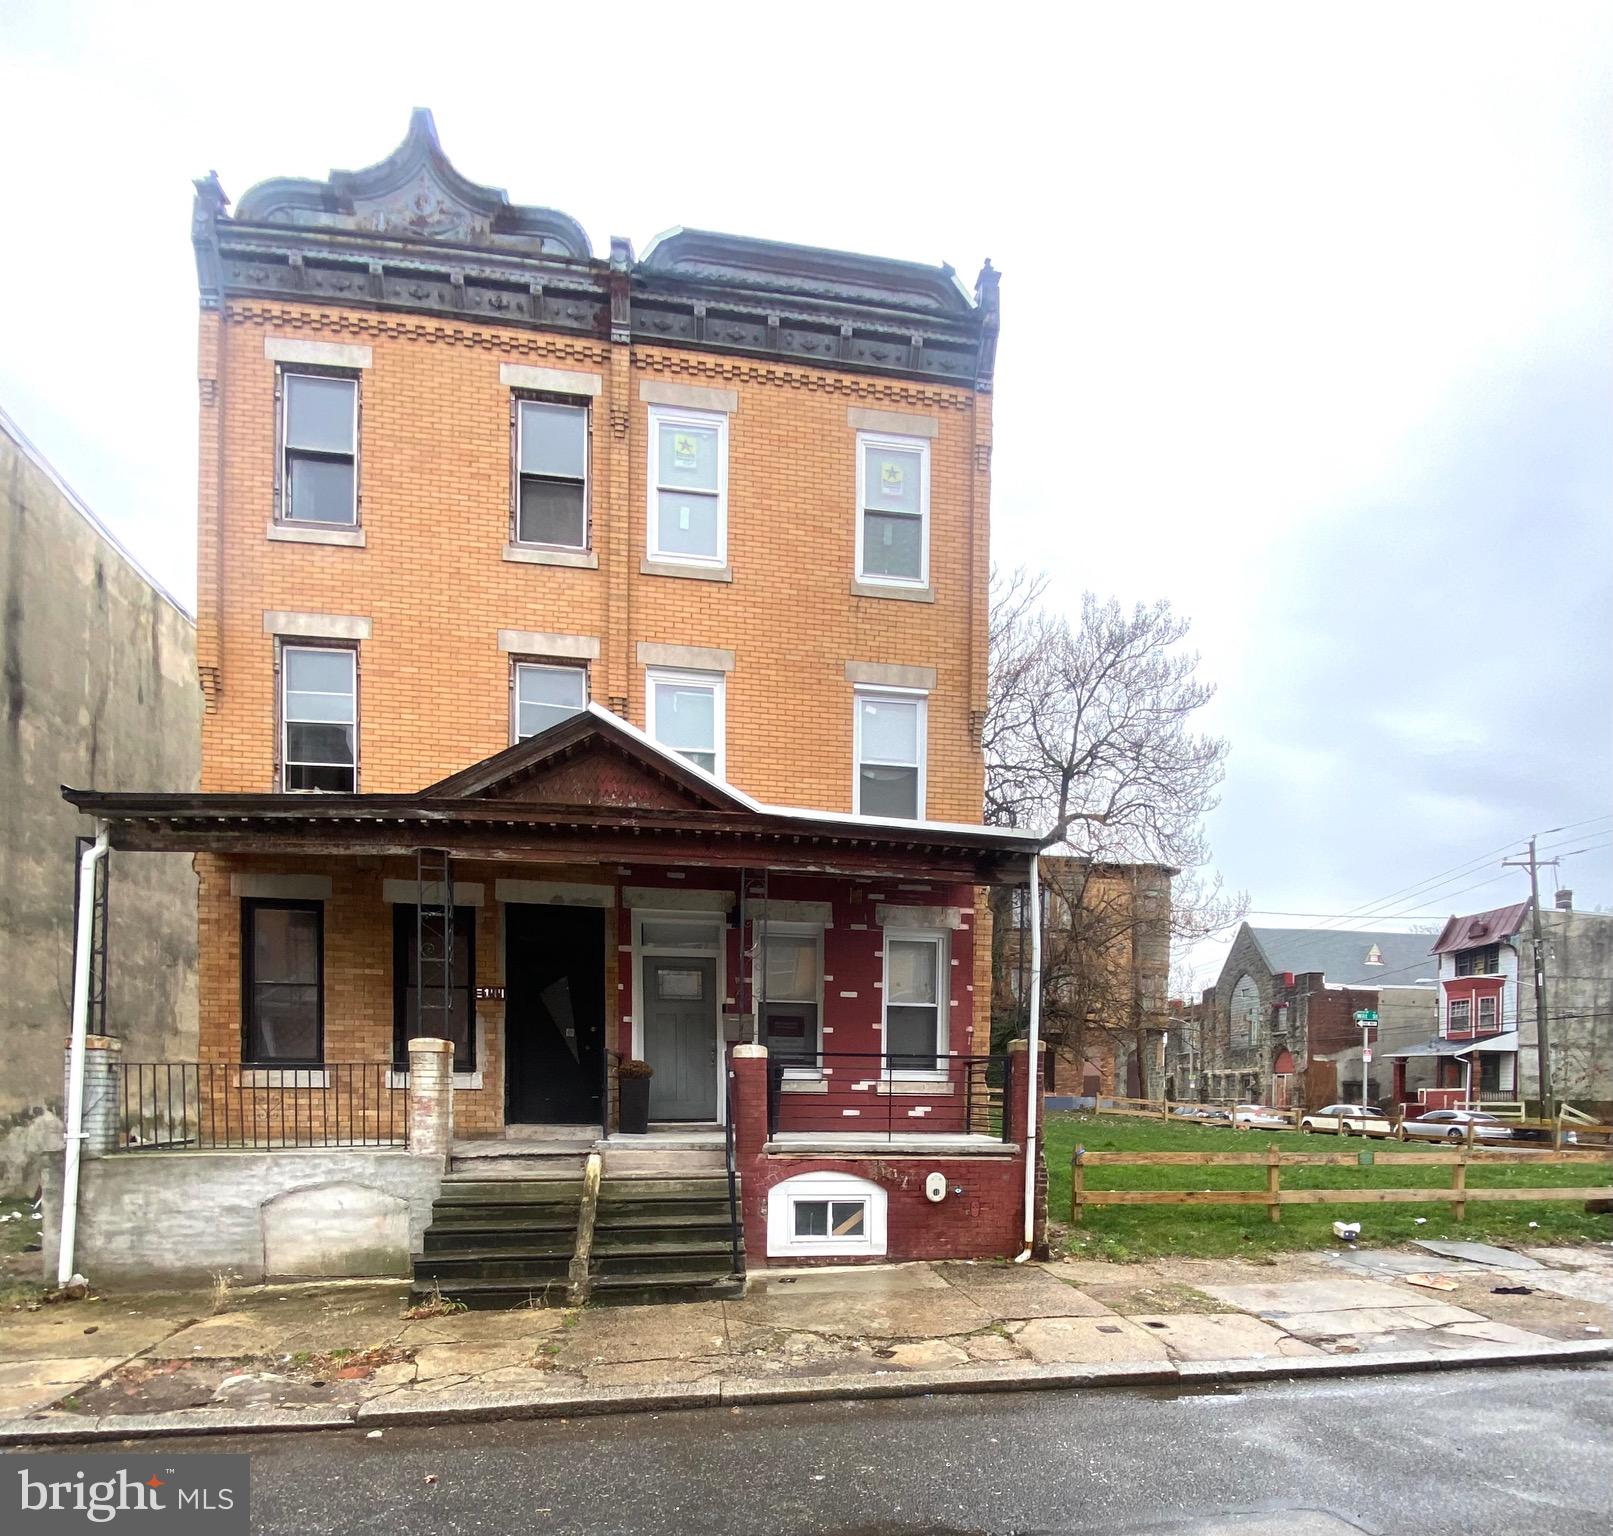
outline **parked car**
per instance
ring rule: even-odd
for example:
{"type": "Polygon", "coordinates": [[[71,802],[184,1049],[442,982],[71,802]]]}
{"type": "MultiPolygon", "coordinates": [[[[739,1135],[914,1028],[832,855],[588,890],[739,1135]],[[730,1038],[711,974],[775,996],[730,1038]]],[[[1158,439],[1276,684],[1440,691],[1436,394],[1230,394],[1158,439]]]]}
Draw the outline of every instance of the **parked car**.
{"type": "Polygon", "coordinates": [[[1300,1130],[1305,1133],[1330,1132],[1345,1136],[1358,1134],[1374,1137],[1391,1137],[1394,1133],[1394,1128],[1381,1109],[1374,1106],[1354,1104],[1333,1104],[1305,1113],[1300,1122],[1300,1130]]]}
{"type": "Polygon", "coordinates": [[[1291,1120],[1280,1111],[1256,1104],[1237,1104],[1222,1113],[1235,1129],[1265,1128],[1270,1129],[1291,1129],[1291,1120]]]}
{"type": "Polygon", "coordinates": [[[1467,1141],[1469,1123],[1473,1126],[1473,1140],[1483,1142],[1509,1141],[1514,1138],[1514,1130],[1496,1117],[1485,1112],[1454,1109],[1429,1111],[1420,1117],[1403,1121],[1398,1130],[1399,1139],[1447,1140],[1456,1144],[1467,1141]]]}

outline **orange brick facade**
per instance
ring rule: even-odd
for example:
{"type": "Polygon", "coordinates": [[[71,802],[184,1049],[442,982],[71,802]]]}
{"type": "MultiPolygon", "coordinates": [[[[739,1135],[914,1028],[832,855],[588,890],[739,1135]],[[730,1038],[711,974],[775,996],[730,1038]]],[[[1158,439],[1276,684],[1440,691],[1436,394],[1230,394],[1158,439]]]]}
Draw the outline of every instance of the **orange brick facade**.
{"type": "Polygon", "coordinates": [[[368,618],[372,636],[360,645],[360,789],[413,791],[509,744],[509,659],[497,646],[502,629],[589,636],[601,644],[590,670],[590,696],[645,724],[643,642],[730,649],[736,661],[727,681],[727,777],[759,799],[826,810],[851,810],[854,699],[846,661],[934,667],[937,683],[928,700],[926,814],[931,820],[979,821],[984,763],[971,725],[986,705],[990,396],[844,374],[373,313],[235,302],[201,317],[202,481],[197,654],[210,695],[204,727],[203,789],[244,792],[274,788],[274,640],[263,631],[265,611],[314,612],[368,618]],[[265,537],[273,507],[276,364],[265,356],[265,337],[364,344],[374,360],[361,374],[360,487],[363,548],[277,542],[265,537]],[[592,539],[598,570],[507,562],[511,458],[506,361],[598,376],[602,390],[591,407],[592,539]],[[645,574],[647,408],[637,387],[646,378],[733,390],[739,402],[729,421],[728,582],[645,574]],[[929,603],[854,595],[856,406],[932,419],[929,603]]]}
{"type": "MultiPolygon", "coordinates": [[[[278,791],[278,645],[298,636],[357,650],[357,791],[410,795],[510,747],[513,660],[586,660],[589,699],[647,731],[648,648],[686,648],[723,658],[723,778],[760,802],[845,815],[854,811],[854,679],[905,669],[926,678],[922,819],[979,825],[985,768],[978,738],[986,705],[995,276],[987,265],[975,300],[944,270],[740,240],[712,256],[696,231],[659,264],[613,240],[609,264],[594,259],[580,230],[549,210],[517,209],[456,177],[418,113],[408,142],[382,166],[326,184],[319,217],[304,218],[307,183],[264,183],[227,219],[217,182],[199,182],[195,236],[201,281],[197,660],[204,696],[202,792],[263,796],[278,791]],[[652,401],[671,395],[726,419],[726,546],[721,570],[646,570],[652,401]],[[277,525],[278,387],[284,367],[340,368],[358,381],[357,528],[277,525]],[[588,408],[588,533],[586,554],[510,550],[514,401],[530,387],[561,393],[588,408]],[[913,438],[928,454],[927,571],[923,585],[872,596],[857,578],[859,429],[913,438]],[[659,343],[628,315],[635,294],[661,319],[690,292],[683,261],[735,264],[689,311],[711,346],[659,343]],[[814,356],[762,356],[737,319],[707,321],[734,294],[814,356]],[[417,172],[432,189],[442,224],[421,228],[417,172]],[[578,301],[546,326],[546,284],[578,301]],[[544,370],[545,385],[519,384],[505,370],[544,370]]],[[[384,883],[416,878],[411,856],[197,853],[201,890],[200,1037],[204,1062],[240,1062],[242,1050],[242,893],[269,877],[322,879],[324,1061],[390,1062],[394,1032],[394,925],[384,883]]],[[[605,1039],[613,1052],[632,1048],[632,921],[623,885],[678,877],[602,861],[567,865],[464,858],[453,863],[455,889],[476,885],[476,984],[503,986],[506,919],[494,888],[501,877],[615,887],[606,915],[605,1039]]],[[[991,985],[990,912],[972,885],[937,886],[884,899],[964,913],[951,942],[943,1045],[955,1054],[988,1051],[991,985]]],[[[504,1002],[490,998],[475,1004],[475,1081],[455,1089],[456,1131],[491,1136],[504,1128],[504,1002]]],[[[839,913],[843,945],[867,885],[797,892],[839,913]]],[[[738,894],[739,877],[690,864],[687,889],[738,894]]],[[[868,980],[856,1024],[879,1051],[877,980],[868,980]]],[[[883,956],[877,931],[858,934],[854,963],[873,977],[883,956]]],[[[857,992],[833,991],[823,975],[824,1035],[857,992]]],[[[722,989],[743,994],[736,921],[722,989]]]]}

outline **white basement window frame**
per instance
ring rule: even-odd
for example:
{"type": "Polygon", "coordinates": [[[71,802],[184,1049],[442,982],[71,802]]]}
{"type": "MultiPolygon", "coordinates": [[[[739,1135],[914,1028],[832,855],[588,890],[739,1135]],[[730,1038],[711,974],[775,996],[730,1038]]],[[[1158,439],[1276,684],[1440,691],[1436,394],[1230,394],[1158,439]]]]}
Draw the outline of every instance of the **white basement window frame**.
{"type": "Polygon", "coordinates": [[[682,410],[651,405],[648,418],[646,550],[652,560],[721,570],[727,564],[728,418],[724,413],[682,410]],[[678,548],[677,534],[692,531],[693,518],[709,510],[714,530],[709,548],[678,548]],[[714,461],[709,476],[703,474],[699,463],[701,441],[709,440],[714,461]],[[663,525],[663,506],[665,517],[682,526],[663,525]]]}
{"type": "Polygon", "coordinates": [[[797,1175],[774,1185],[768,1192],[767,1251],[769,1258],[849,1256],[883,1256],[887,1250],[887,1193],[881,1185],[847,1174],[828,1170],[797,1175]]]}
{"type": "Polygon", "coordinates": [[[726,779],[725,726],[726,679],[723,673],[661,668],[646,668],[645,705],[646,731],[652,738],[719,779],[726,779]],[[712,695],[712,736],[680,741],[676,737],[689,737],[692,733],[680,728],[675,714],[677,694],[707,691],[712,695]],[[667,699],[658,698],[666,690],[667,699]]]}
{"type": "Polygon", "coordinates": [[[860,582],[924,590],[929,584],[930,538],[930,442],[926,439],[860,431],[857,436],[856,487],[856,578],[860,582]],[[897,558],[897,541],[916,533],[916,568],[900,568],[906,563],[897,558]]]}
{"type": "Polygon", "coordinates": [[[922,820],[926,813],[927,775],[927,694],[921,690],[858,687],[854,692],[853,814],[905,818],[899,813],[865,806],[864,769],[915,769],[915,803],[911,819],[922,820]],[[882,708],[911,711],[914,716],[914,758],[892,752],[881,743],[864,740],[873,733],[865,731],[866,717],[882,708]]]}
{"type": "Polygon", "coordinates": [[[882,930],[883,969],[881,990],[882,1046],[884,1057],[884,1075],[888,1080],[947,1081],[948,1071],[950,1024],[950,978],[948,930],[887,928],[882,930]],[[895,1065],[893,1056],[918,1057],[930,1054],[922,1051],[894,1051],[891,1042],[892,1008],[900,1008],[915,1016],[920,1008],[934,1011],[934,1048],[931,1066],[895,1065]],[[892,1001],[899,989],[893,977],[893,962],[907,946],[921,946],[930,950],[933,1000],[928,1001],[908,999],[892,1001]]]}

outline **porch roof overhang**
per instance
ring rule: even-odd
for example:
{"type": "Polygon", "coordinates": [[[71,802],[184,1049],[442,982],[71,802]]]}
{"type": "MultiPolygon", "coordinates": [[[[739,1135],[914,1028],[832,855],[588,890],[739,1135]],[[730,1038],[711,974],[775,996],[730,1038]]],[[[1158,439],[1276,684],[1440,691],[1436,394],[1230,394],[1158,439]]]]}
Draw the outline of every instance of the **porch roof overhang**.
{"type": "Polygon", "coordinates": [[[336,794],[103,792],[62,787],[66,801],[107,824],[112,848],[123,850],[315,855],[412,854],[422,847],[444,849],[459,858],[549,863],[626,863],[743,868],[836,875],[912,874],[976,884],[1021,884],[1043,839],[1034,833],[969,825],[858,816],[763,804],[661,746],[598,705],[418,792],[336,794]]]}
{"type": "Polygon", "coordinates": [[[1512,1054],[1518,1051],[1519,1037],[1515,1031],[1473,1039],[1454,1039],[1437,1037],[1419,1045],[1383,1052],[1386,1059],[1400,1059],[1442,1057],[1460,1058],[1475,1053],[1491,1053],[1512,1054]]]}

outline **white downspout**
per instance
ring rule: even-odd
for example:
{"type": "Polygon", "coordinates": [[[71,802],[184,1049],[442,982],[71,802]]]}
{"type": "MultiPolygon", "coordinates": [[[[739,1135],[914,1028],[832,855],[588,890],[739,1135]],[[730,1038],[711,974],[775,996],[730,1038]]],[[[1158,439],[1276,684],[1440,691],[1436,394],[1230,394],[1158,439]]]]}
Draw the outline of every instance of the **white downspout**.
{"type": "Polygon", "coordinates": [[[95,842],[80,857],[73,997],[66,1112],[64,1177],[62,1196],[58,1274],[58,1285],[65,1287],[73,1279],[77,1205],[83,1135],[83,1091],[93,933],[96,866],[108,852],[108,831],[105,823],[98,823],[95,842]]]}
{"type": "Polygon", "coordinates": [[[1023,1262],[1030,1257],[1034,1240],[1037,1116],[1040,1088],[1038,1065],[1039,1051],[1041,948],[1039,882],[1039,852],[1033,852],[1030,859],[1029,882],[1029,923],[1031,943],[1026,1081],[1026,1146],[1024,1248],[1014,1262],[1023,1262]]]}

